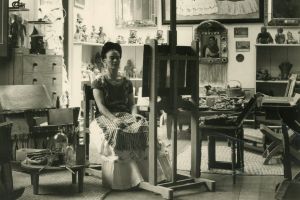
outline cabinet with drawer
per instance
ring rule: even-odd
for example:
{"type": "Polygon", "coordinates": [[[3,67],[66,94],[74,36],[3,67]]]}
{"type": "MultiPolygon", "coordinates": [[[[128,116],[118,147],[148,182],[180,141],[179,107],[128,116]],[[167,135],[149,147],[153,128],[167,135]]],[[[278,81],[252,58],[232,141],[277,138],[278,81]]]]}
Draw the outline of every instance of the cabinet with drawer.
{"type": "Polygon", "coordinates": [[[51,98],[54,104],[57,97],[63,95],[63,80],[64,82],[63,73],[63,60],[62,56],[54,55],[28,55],[23,55],[23,84],[30,85],[30,84],[45,85],[51,98]]]}

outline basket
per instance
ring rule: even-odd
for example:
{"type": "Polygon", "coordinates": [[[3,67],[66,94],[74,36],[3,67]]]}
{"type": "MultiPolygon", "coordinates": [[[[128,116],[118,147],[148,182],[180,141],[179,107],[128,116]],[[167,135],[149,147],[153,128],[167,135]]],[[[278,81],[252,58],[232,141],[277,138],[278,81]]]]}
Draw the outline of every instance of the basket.
{"type": "Polygon", "coordinates": [[[237,97],[244,96],[244,91],[242,89],[241,82],[237,80],[232,80],[228,82],[227,85],[226,93],[228,97],[237,97]],[[230,87],[229,82],[236,82],[237,84],[238,85],[234,87],[230,87]]]}

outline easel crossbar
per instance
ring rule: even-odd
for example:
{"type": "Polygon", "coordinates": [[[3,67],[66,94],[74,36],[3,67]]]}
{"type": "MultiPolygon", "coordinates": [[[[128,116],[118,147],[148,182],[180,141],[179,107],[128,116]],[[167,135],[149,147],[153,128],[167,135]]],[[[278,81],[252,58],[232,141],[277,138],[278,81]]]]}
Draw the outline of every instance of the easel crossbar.
{"type": "Polygon", "coordinates": [[[177,61],[175,60],[182,61],[198,61],[199,59],[199,57],[195,56],[179,55],[158,55],[157,58],[157,60],[172,60],[177,61]]]}

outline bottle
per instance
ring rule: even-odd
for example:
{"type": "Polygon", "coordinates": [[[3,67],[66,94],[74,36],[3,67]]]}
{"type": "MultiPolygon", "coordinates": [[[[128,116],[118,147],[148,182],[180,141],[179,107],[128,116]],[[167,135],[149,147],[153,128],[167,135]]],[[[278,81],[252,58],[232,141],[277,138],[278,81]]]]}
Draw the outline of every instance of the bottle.
{"type": "Polygon", "coordinates": [[[57,96],[56,101],[56,108],[60,108],[60,100],[59,96],[57,96]]]}
{"type": "Polygon", "coordinates": [[[57,153],[59,158],[59,162],[60,164],[64,164],[65,162],[65,152],[68,145],[68,138],[66,134],[64,134],[62,129],[60,129],[60,131],[54,135],[53,140],[54,138],[54,147],[55,153],[57,153]]]}

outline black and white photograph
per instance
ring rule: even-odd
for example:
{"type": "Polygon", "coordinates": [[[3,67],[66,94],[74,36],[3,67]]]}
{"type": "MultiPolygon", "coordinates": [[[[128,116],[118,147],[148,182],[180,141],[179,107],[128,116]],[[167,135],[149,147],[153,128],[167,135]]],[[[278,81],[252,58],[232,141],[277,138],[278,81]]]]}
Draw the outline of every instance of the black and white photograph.
{"type": "Polygon", "coordinates": [[[248,36],[248,27],[234,27],[234,37],[237,38],[247,38],[248,36]]]}
{"type": "Polygon", "coordinates": [[[220,200],[300,200],[300,119],[299,114],[300,100],[300,14],[299,2],[294,0],[70,0],[0,0],[0,200],[220,200]]]}
{"type": "Polygon", "coordinates": [[[250,51],[250,41],[236,41],[236,51],[239,52],[246,52],[250,51]]]}

